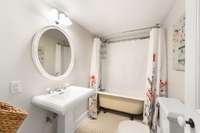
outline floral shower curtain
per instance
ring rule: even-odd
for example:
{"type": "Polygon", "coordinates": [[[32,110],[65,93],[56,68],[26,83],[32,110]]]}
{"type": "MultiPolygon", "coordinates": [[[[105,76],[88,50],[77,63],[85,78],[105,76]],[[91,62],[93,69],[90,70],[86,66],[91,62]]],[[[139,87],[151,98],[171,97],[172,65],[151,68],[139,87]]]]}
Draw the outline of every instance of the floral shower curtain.
{"type": "MultiPolygon", "coordinates": [[[[100,58],[100,50],[102,42],[101,41],[99,38],[95,38],[93,43],[93,47],[91,63],[90,76],[90,81],[89,86],[97,91],[99,90],[100,84],[100,61],[101,63],[100,58]]],[[[94,95],[89,98],[89,117],[90,117],[94,119],[98,118],[97,117],[97,94],[94,95]]]]}
{"type": "Polygon", "coordinates": [[[93,88],[97,90],[99,88],[100,80],[100,54],[101,40],[99,38],[95,38],[93,44],[92,58],[91,61],[90,77],[90,88],[93,88]]]}
{"type": "Polygon", "coordinates": [[[155,128],[157,123],[156,118],[157,112],[158,114],[156,107],[156,98],[159,97],[167,97],[167,55],[166,42],[165,37],[164,30],[160,28],[154,28],[150,33],[150,39],[148,61],[146,85],[146,90],[145,94],[146,98],[145,102],[144,107],[143,121],[150,126],[151,129],[155,128]]]}

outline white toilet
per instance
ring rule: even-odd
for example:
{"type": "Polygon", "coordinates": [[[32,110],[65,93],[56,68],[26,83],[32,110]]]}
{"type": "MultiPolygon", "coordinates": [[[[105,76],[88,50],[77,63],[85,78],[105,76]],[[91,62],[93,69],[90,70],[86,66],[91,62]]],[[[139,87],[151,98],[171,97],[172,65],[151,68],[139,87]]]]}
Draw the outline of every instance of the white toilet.
{"type": "Polygon", "coordinates": [[[177,118],[180,116],[184,116],[186,109],[184,105],[180,100],[172,98],[158,98],[158,100],[160,107],[160,112],[159,125],[157,129],[158,129],[158,133],[184,133],[184,129],[178,125],[177,118]]]}
{"type": "MultiPolygon", "coordinates": [[[[182,115],[183,116],[185,112],[185,109],[184,104],[181,103],[180,100],[171,98],[159,98],[158,100],[160,107],[160,111],[159,126],[157,127],[158,133],[183,133],[184,131],[184,129],[178,125],[177,118],[177,117],[182,115]]],[[[147,125],[145,125],[138,121],[133,121],[128,120],[120,122],[120,123],[118,127],[117,133],[150,133],[149,128],[147,125]]]]}

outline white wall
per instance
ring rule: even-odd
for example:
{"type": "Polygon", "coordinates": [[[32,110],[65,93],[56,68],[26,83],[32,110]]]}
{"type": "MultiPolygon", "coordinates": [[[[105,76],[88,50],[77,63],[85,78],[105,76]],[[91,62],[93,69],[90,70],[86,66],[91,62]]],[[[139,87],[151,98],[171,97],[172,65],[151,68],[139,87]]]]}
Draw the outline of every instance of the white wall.
{"type": "Polygon", "coordinates": [[[141,40],[136,40],[119,42],[107,44],[107,53],[106,58],[103,62],[103,67],[102,65],[103,71],[103,88],[110,92],[111,92],[127,96],[138,97],[144,97],[144,93],[146,81],[147,60],[149,39],[145,39],[141,40]]]}
{"type": "Polygon", "coordinates": [[[32,96],[40,94],[45,91],[45,88],[49,87],[53,87],[60,83],[70,83],[81,86],[87,86],[88,84],[90,63],[90,56],[92,45],[92,35],[75,23],[70,27],[65,30],[71,38],[72,45],[74,45],[75,49],[75,64],[74,69],[70,76],[64,80],[59,82],[49,80],[41,76],[34,65],[32,60],[31,53],[31,43],[33,35],[44,26],[48,25],[48,21],[45,15],[49,10],[48,5],[47,5],[39,0],[6,0],[1,2],[0,7],[0,15],[1,19],[0,24],[0,62],[0,101],[6,101],[12,103],[25,109],[28,111],[29,115],[22,127],[20,128],[19,133],[55,133],[56,128],[50,124],[45,124],[45,117],[47,112],[40,109],[36,107],[31,104],[31,98],[32,96]],[[22,80],[23,93],[13,95],[9,93],[9,83],[14,80],[22,80]]]}
{"type": "Polygon", "coordinates": [[[175,24],[180,17],[184,14],[185,10],[185,1],[183,0],[176,0],[174,3],[173,7],[170,12],[165,21],[163,26],[164,26],[167,32],[167,36],[168,50],[168,83],[169,93],[169,97],[173,97],[178,98],[183,101],[184,101],[184,88],[185,88],[184,84],[185,80],[184,81],[185,75],[184,77],[185,72],[181,71],[177,71],[173,69],[173,51],[172,44],[173,46],[172,40],[173,24],[175,24]]]}

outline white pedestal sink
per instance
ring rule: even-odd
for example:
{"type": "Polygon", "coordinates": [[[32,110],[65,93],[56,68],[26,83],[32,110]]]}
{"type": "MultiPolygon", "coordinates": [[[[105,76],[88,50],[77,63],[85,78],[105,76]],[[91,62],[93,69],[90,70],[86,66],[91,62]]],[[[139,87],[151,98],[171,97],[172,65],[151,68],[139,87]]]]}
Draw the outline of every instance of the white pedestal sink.
{"type": "Polygon", "coordinates": [[[95,91],[92,89],[81,87],[74,86],[70,86],[66,89],[60,92],[55,92],[51,94],[47,94],[36,96],[33,97],[32,102],[34,104],[40,107],[41,108],[51,111],[58,114],[57,133],[73,133],[75,129],[75,123],[73,111],[74,111],[74,107],[75,107],[81,104],[83,100],[87,100],[89,96],[95,94],[95,91]]]}

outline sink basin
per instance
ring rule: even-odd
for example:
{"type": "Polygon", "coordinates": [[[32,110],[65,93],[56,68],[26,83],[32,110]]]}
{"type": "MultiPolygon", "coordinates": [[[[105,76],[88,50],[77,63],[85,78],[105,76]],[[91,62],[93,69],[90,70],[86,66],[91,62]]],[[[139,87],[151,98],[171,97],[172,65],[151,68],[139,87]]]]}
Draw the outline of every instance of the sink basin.
{"type": "Polygon", "coordinates": [[[57,133],[74,133],[74,132],[76,128],[76,124],[75,113],[76,107],[82,107],[83,104],[84,106],[84,100],[87,104],[88,98],[88,97],[95,94],[95,91],[92,89],[82,87],[74,86],[68,86],[67,89],[59,91],[55,91],[51,94],[46,94],[32,97],[32,103],[41,108],[58,114],[57,121],[57,133]]]}
{"type": "Polygon", "coordinates": [[[46,110],[48,110],[54,112],[58,114],[62,114],[62,115],[66,114],[67,111],[74,107],[74,106],[79,104],[83,100],[87,98],[95,93],[93,89],[86,88],[82,87],[74,86],[70,86],[66,89],[60,92],[56,92],[52,94],[47,94],[36,96],[33,97],[32,102],[34,104],[46,110]]]}

